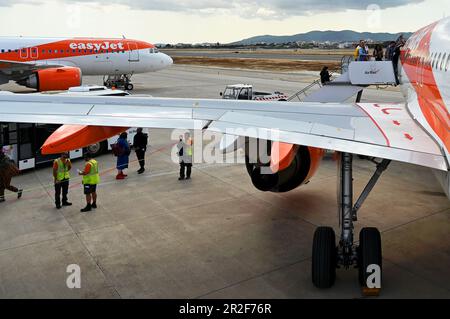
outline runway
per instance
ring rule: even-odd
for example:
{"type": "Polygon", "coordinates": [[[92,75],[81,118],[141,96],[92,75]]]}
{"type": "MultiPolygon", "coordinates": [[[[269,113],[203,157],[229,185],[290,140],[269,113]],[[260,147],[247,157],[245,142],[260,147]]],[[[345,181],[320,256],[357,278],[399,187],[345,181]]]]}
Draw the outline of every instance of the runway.
{"type": "MultiPolygon", "coordinates": [[[[316,175],[309,184],[284,194],[260,192],[254,188],[243,164],[195,164],[191,181],[177,181],[178,164],[171,160],[173,141],[169,130],[151,130],[149,140],[151,147],[147,155],[147,172],[137,176],[138,165],[132,153],[128,180],[115,181],[115,158],[109,153],[98,158],[102,181],[99,189],[98,210],[85,214],[78,212],[84,203],[79,177],[72,178],[69,198],[75,205],[59,210],[54,209],[51,168],[47,167],[29,171],[14,179],[14,183],[25,188],[24,197],[18,200],[8,192],[6,202],[0,204],[0,298],[362,298],[356,270],[338,269],[336,284],[332,289],[318,290],[311,282],[311,253],[313,233],[317,226],[328,225],[338,230],[336,195],[337,176],[336,163],[331,157],[325,158],[316,175]],[[67,265],[76,264],[81,267],[81,289],[67,289],[67,265]]],[[[380,298],[450,298],[450,203],[429,169],[401,163],[392,163],[359,212],[356,235],[362,227],[371,226],[381,229],[383,242],[383,284],[380,298]]],[[[147,94],[160,97],[217,98],[227,84],[243,83],[252,84],[258,91],[279,91],[291,95],[318,78],[316,73],[277,73],[175,65],[164,71],[134,76],[135,94],[147,94]]],[[[374,167],[370,162],[355,158],[355,198],[359,194],[373,173],[374,167]]],[[[397,87],[384,90],[372,88],[364,91],[363,101],[400,102],[402,97],[397,87]]],[[[85,77],[84,84],[101,84],[101,77],[85,77]]],[[[0,88],[21,91],[28,91],[11,84],[0,88]]],[[[73,175],[84,163],[74,160],[73,175]]]]}
{"type": "Polygon", "coordinates": [[[331,54],[327,55],[323,54],[319,55],[315,54],[293,54],[273,53],[275,52],[267,53],[255,53],[239,50],[231,52],[227,51],[224,52],[219,50],[215,51],[211,51],[199,50],[198,51],[192,50],[187,51],[181,50],[161,50],[165,53],[172,57],[197,57],[220,58],[242,58],[265,59],[280,59],[289,60],[312,61],[341,61],[342,54],[331,54]]]}

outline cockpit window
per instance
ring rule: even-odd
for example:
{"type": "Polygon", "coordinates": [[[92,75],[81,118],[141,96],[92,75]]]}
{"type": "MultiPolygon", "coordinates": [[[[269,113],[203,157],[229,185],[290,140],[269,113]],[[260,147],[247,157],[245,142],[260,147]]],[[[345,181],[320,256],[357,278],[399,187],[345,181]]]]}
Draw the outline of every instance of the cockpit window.
{"type": "Polygon", "coordinates": [[[156,53],[157,53],[160,51],[156,48],[150,48],[149,51],[151,54],[156,53]]]}

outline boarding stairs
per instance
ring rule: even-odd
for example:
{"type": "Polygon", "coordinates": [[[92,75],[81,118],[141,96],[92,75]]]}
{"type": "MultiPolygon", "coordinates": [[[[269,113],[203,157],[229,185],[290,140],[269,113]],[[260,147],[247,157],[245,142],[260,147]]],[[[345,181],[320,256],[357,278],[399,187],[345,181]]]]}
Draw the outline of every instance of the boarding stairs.
{"type": "Polygon", "coordinates": [[[294,101],[292,100],[299,101],[303,101],[301,100],[308,96],[308,92],[313,88],[317,86],[320,88],[323,86],[319,78],[307,86],[294,94],[287,99],[287,101],[294,101]]]}
{"type": "Polygon", "coordinates": [[[325,85],[321,84],[320,80],[316,80],[287,99],[289,101],[333,103],[340,103],[344,102],[356,94],[358,94],[357,100],[360,100],[363,89],[371,85],[382,86],[392,86],[397,85],[393,66],[391,61],[363,61],[359,62],[353,61],[353,56],[344,56],[341,61],[341,74],[333,79],[325,85]],[[319,89],[309,93],[315,86],[319,86],[319,89]]]}

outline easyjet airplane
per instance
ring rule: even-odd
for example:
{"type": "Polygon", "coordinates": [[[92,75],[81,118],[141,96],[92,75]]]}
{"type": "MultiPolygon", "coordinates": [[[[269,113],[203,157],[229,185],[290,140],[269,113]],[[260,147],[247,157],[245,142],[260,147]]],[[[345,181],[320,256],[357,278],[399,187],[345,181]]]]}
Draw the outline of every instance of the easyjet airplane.
{"type": "MultiPolygon", "coordinates": [[[[335,243],[335,231],[329,227],[319,227],[314,234],[312,264],[312,281],[319,288],[331,287],[335,281],[336,266],[347,268],[357,265],[360,282],[365,288],[379,288],[378,284],[369,284],[368,280],[376,269],[381,273],[382,265],[380,232],[375,228],[363,228],[359,235],[359,245],[355,245],[354,224],[357,220],[358,211],[380,176],[393,160],[432,168],[439,178],[446,193],[450,192],[450,139],[449,135],[450,125],[450,19],[446,18],[421,29],[410,38],[402,50],[399,75],[405,98],[405,103],[360,103],[266,102],[221,100],[124,97],[123,98],[91,97],[35,96],[20,94],[0,94],[0,119],[10,122],[36,122],[66,124],[47,140],[42,150],[48,153],[54,153],[82,147],[114,135],[128,127],[171,128],[208,130],[242,137],[249,142],[256,139],[266,139],[271,151],[269,160],[264,160],[246,149],[246,168],[255,187],[262,191],[287,192],[304,184],[312,178],[319,165],[325,149],[337,151],[340,156],[339,165],[340,171],[338,205],[340,209],[340,227],[339,242],[335,243]],[[353,203],[352,157],[357,154],[377,159],[375,173],[358,199],[353,203]]],[[[384,63],[393,68],[389,62],[352,62],[350,66],[371,68],[364,73],[369,77],[377,75],[379,66],[384,63]]]]}
{"type": "Polygon", "coordinates": [[[25,38],[21,37],[7,38],[0,38],[0,85],[12,80],[21,85],[41,91],[60,90],[66,90],[70,87],[81,85],[82,75],[104,75],[109,76],[104,84],[116,85],[121,81],[127,90],[132,90],[133,86],[130,81],[131,75],[135,74],[161,70],[171,65],[174,61],[168,56],[160,52],[154,45],[142,41],[127,39],[72,38],[67,39],[49,38],[25,38]]]}

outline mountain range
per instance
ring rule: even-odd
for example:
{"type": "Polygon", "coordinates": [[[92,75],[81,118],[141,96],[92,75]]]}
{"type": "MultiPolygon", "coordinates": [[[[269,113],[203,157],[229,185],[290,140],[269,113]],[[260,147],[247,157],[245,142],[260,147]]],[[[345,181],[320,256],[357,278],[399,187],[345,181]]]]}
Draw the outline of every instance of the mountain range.
{"type": "Polygon", "coordinates": [[[367,40],[370,39],[377,42],[381,42],[395,40],[402,34],[407,38],[413,34],[408,32],[394,34],[390,33],[357,32],[349,30],[344,30],[342,31],[314,31],[287,36],[283,36],[265,35],[257,36],[232,43],[234,45],[250,45],[260,43],[277,43],[275,44],[294,42],[310,42],[315,41],[320,42],[324,42],[328,41],[333,42],[355,42],[363,39],[367,40]]]}

